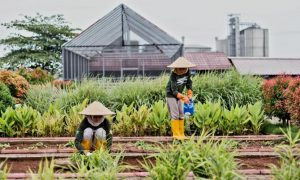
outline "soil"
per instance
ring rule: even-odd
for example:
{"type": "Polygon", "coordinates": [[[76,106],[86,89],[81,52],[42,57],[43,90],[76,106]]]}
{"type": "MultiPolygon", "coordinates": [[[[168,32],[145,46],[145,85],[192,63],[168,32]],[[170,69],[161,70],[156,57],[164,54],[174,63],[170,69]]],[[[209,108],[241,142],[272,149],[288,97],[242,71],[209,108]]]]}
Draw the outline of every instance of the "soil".
{"type": "Polygon", "coordinates": [[[267,169],[271,168],[268,166],[271,164],[275,164],[273,165],[279,166],[279,159],[275,157],[261,157],[257,158],[237,158],[237,162],[240,164],[240,169],[267,169]]]}
{"type": "MultiPolygon", "coordinates": [[[[253,158],[237,158],[237,162],[241,165],[239,169],[269,169],[269,165],[272,164],[279,166],[279,161],[277,158],[269,157],[257,157],[253,158]]],[[[8,166],[11,167],[11,173],[25,173],[29,171],[29,167],[33,172],[37,172],[39,163],[41,161],[38,159],[28,159],[26,160],[8,160],[8,166]]],[[[142,158],[130,157],[125,157],[122,164],[131,166],[131,169],[128,169],[123,172],[141,172],[145,171],[145,170],[140,163],[144,163],[144,159],[142,158]]],[[[153,164],[156,161],[152,158],[146,160],[149,162],[150,160],[153,164]]]]}

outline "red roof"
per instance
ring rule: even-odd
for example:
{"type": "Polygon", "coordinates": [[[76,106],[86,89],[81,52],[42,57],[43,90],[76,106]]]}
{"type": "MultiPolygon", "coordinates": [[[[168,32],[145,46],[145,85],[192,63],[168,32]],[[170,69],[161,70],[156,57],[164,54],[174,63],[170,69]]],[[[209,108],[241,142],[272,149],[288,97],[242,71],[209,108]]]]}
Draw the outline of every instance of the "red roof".
{"type": "Polygon", "coordinates": [[[232,66],[229,60],[225,54],[221,52],[186,52],[183,56],[191,62],[197,65],[197,67],[190,69],[199,70],[214,70],[230,69],[232,66]]]}

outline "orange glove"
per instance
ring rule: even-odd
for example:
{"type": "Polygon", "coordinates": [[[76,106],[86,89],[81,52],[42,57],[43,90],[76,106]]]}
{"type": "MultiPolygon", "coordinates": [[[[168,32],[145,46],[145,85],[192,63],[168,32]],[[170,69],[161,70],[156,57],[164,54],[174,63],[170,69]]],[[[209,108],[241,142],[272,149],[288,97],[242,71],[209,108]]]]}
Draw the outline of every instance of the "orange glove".
{"type": "Polygon", "coordinates": [[[186,96],[185,95],[183,99],[182,99],[185,104],[189,104],[190,103],[190,99],[186,96]]]}
{"type": "Polygon", "coordinates": [[[177,96],[178,99],[183,99],[184,97],[184,95],[180,93],[178,93],[177,96]]]}
{"type": "Polygon", "coordinates": [[[183,95],[180,93],[178,93],[177,96],[177,98],[182,100],[184,103],[189,104],[189,102],[190,102],[188,97],[183,95]]]}
{"type": "Polygon", "coordinates": [[[193,93],[191,89],[188,89],[187,94],[188,98],[191,99],[192,99],[193,93]]]}

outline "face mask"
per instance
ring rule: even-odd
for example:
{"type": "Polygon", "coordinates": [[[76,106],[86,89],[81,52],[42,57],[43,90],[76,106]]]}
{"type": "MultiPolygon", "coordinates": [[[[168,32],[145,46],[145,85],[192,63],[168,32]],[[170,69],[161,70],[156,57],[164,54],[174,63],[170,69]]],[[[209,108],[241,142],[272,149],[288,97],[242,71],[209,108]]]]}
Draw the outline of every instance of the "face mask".
{"type": "Polygon", "coordinates": [[[89,123],[93,126],[99,126],[104,120],[104,116],[101,117],[99,121],[100,122],[95,122],[92,117],[93,116],[88,116],[87,118],[89,123]]]}

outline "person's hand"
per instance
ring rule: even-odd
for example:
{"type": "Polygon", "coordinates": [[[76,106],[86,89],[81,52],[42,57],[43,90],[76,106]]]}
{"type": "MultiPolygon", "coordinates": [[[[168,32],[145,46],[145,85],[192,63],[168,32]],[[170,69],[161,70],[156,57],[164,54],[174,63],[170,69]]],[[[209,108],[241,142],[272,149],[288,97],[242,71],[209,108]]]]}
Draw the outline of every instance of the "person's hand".
{"type": "Polygon", "coordinates": [[[193,99],[192,98],[193,93],[191,89],[190,88],[187,92],[187,95],[189,99],[193,99]]]}
{"type": "Polygon", "coordinates": [[[190,99],[186,96],[185,95],[182,99],[185,104],[189,104],[190,103],[190,99]]]}
{"type": "Polygon", "coordinates": [[[91,156],[93,154],[91,152],[87,152],[86,155],[87,156],[91,156]]]}

